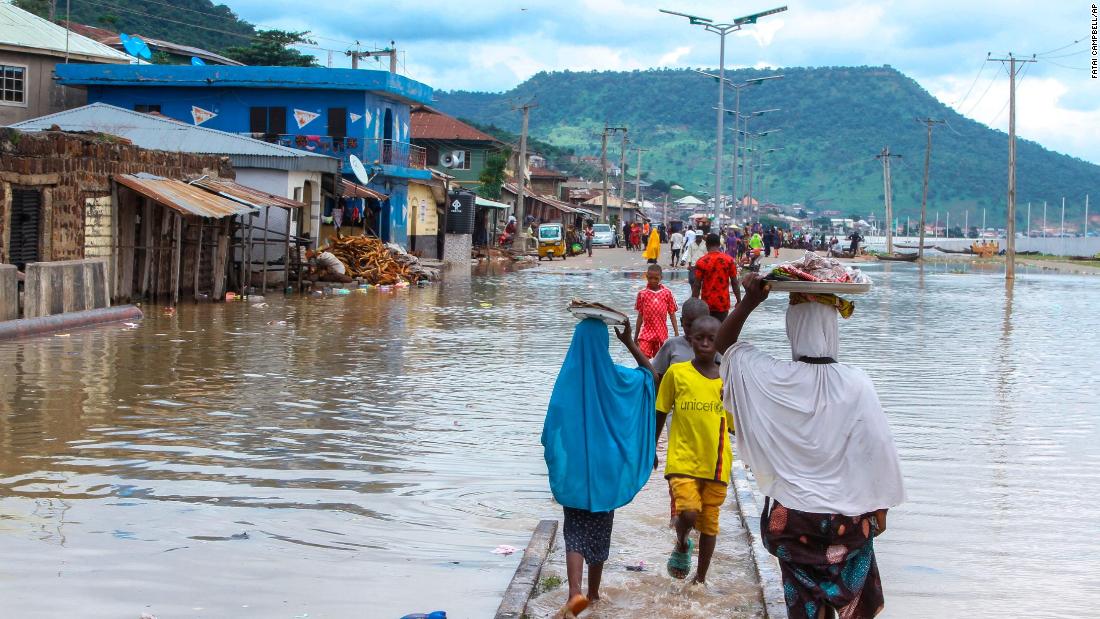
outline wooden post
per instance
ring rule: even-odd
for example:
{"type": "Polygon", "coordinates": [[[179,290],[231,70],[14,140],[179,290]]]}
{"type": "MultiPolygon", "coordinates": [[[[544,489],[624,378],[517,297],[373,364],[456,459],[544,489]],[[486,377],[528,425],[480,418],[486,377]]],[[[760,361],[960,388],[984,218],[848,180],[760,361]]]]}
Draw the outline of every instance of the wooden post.
{"type": "Polygon", "coordinates": [[[242,284],[242,293],[246,293],[251,287],[251,280],[253,268],[253,240],[254,226],[250,215],[249,214],[248,225],[248,231],[246,252],[247,258],[247,264],[246,277],[242,284]]]}
{"type": "Polygon", "coordinates": [[[152,207],[148,198],[141,197],[142,211],[142,243],[144,252],[141,278],[140,297],[145,298],[148,294],[151,276],[153,248],[153,235],[152,231],[153,223],[152,207]]]}
{"type": "Polygon", "coordinates": [[[173,259],[171,276],[172,296],[172,306],[178,305],[180,288],[182,247],[182,227],[183,215],[177,213],[174,219],[174,233],[175,241],[172,259],[173,259]]]}
{"type": "MultiPolygon", "coordinates": [[[[287,287],[289,287],[290,249],[291,217],[291,209],[288,208],[284,210],[286,214],[285,237],[284,272],[284,294],[287,287]]],[[[366,217],[364,216],[363,220],[366,221],[366,217]]]]}
{"type": "Polygon", "coordinates": [[[262,274],[261,294],[266,294],[266,289],[268,265],[268,247],[270,240],[270,206],[265,206],[264,217],[264,235],[262,257],[263,259],[262,274]]]}
{"type": "Polygon", "coordinates": [[[225,218],[221,225],[215,224],[213,228],[215,232],[216,242],[211,262],[211,271],[213,299],[219,301],[224,300],[226,289],[226,272],[229,261],[229,241],[231,233],[231,218],[225,218]]]}
{"type": "MultiPolygon", "coordinates": [[[[245,233],[244,216],[242,215],[234,222],[238,225],[235,226],[234,237],[239,237],[239,243],[240,250],[239,255],[238,282],[238,293],[243,293],[245,276],[245,233]]],[[[235,247],[238,243],[236,239],[233,244],[235,247]]]]}
{"type": "Polygon", "coordinates": [[[205,219],[199,218],[198,235],[196,245],[194,264],[193,285],[193,297],[197,303],[200,298],[200,277],[202,262],[202,248],[204,227],[205,219]]]}

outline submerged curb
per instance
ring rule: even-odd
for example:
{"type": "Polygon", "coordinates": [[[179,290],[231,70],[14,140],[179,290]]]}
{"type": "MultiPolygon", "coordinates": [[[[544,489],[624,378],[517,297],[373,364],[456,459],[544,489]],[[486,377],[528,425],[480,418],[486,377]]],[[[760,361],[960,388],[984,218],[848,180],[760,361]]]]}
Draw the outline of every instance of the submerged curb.
{"type": "Polygon", "coordinates": [[[26,318],[0,322],[0,341],[26,337],[39,336],[64,330],[68,330],[127,320],[137,320],[143,317],[142,311],[134,305],[118,306],[65,313],[33,318],[26,318]]]}
{"type": "Polygon", "coordinates": [[[769,619],[782,619],[788,616],[783,593],[781,576],[777,562],[765,548],[760,537],[760,515],[761,509],[756,499],[755,484],[749,478],[747,470],[741,461],[734,460],[732,476],[734,483],[737,506],[740,518],[751,540],[750,549],[763,597],[765,617],[769,619]]]}
{"type": "Polygon", "coordinates": [[[536,527],[522,558],[497,610],[494,619],[519,619],[524,616],[529,598],[538,582],[544,564],[548,556],[558,528],[558,520],[542,520],[536,527]]]}

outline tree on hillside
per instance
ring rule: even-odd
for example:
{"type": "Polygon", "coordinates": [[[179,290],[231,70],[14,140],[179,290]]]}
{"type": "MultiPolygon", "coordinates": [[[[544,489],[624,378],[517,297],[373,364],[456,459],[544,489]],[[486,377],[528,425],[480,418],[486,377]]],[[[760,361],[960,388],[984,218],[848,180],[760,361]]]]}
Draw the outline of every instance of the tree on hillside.
{"type": "Polygon", "coordinates": [[[25,11],[27,11],[43,18],[48,18],[51,4],[49,0],[14,0],[13,5],[25,11]]]}
{"type": "Polygon", "coordinates": [[[500,199],[501,188],[505,180],[505,169],[512,152],[508,150],[488,155],[485,166],[479,176],[479,183],[478,194],[484,198],[496,200],[500,199]]]}
{"type": "Polygon", "coordinates": [[[258,32],[249,46],[236,46],[227,48],[223,54],[247,65],[260,66],[288,66],[307,67],[318,66],[315,58],[290,46],[297,44],[316,44],[308,38],[309,31],[298,32],[278,30],[263,30],[258,32]]]}

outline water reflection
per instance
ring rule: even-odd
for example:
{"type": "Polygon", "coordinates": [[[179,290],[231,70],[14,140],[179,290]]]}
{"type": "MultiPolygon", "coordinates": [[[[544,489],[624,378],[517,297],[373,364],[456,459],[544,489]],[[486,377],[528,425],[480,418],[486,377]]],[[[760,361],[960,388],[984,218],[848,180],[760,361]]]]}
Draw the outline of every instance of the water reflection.
{"type": "MultiPolygon", "coordinates": [[[[524,272],[512,275],[457,277],[428,288],[333,297],[185,307],[171,317],[153,311],[136,329],[121,325],[0,345],[0,547],[13,569],[0,582],[6,615],[25,617],[187,616],[392,616],[439,607],[461,617],[490,615],[520,557],[490,554],[500,543],[522,547],[538,518],[559,516],[547,490],[538,437],[545,405],[575,322],[561,309],[575,296],[599,298],[629,309],[642,282],[638,274],[524,272]],[[42,595],[45,582],[64,586],[65,595],[42,595]]],[[[1100,491],[1100,425],[1095,404],[1100,343],[1094,320],[1100,294],[1091,278],[1021,274],[1007,290],[999,271],[980,266],[891,264],[864,267],[877,283],[842,329],[844,359],[866,369],[875,380],[899,444],[911,501],[897,511],[880,546],[888,603],[886,616],[1087,616],[1091,611],[1090,585],[1100,566],[1100,543],[1088,498],[1100,491]],[[1073,561],[1066,561],[1066,540],[1074,540],[1073,561]]],[[[745,333],[775,354],[784,353],[783,302],[769,302],[745,333]]],[[[673,274],[667,281],[679,301],[687,296],[687,282],[673,274]]],[[[641,553],[661,546],[640,535],[641,553]]]]}

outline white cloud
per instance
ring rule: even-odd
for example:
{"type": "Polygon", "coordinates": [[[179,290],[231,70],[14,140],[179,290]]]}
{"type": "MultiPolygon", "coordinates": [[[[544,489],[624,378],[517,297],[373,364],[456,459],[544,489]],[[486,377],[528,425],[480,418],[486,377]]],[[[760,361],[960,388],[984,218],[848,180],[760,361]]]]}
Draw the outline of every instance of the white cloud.
{"type": "MultiPolygon", "coordinates": [[[[332,48],[337,67],[348,64],[343,52],[354,38],[375,46],[396,38],[407,75],[441,89],[505,90],[543,70],[628,70],[655,67],[717,67],[719,38],[679,17],[657,12],[664,7],[724,20],[788,3],[789,11],[767,17],[726,39],[726,67],[890,65],[913,77],[947,104],[959,100],[972,81],[979,62],[989,51],[1025,54],[1044,51],[1087,36],[1087,3],[1049,3],[1038,10],[1026,0],[925,0],[919,3],[890,0],[761,0],[734,7],[726,0],[694,0],[689,6],[669,0],[491,0],[442,4],[434,0],[409,0],[387,5],[367,0],[358,12],[335,0],[313,0],[306,15],[297,0],[232,0],[231,5],[245,18],[263,25],[307,29],[318,36],[319,47],[332,48]]],[[[1100,162],[1100,140],[1090,143],[1100,120],[1096,105],[1100,82],[1086,79],[1086,72],[1041,67],[1020,86],[1019,134],[1057,150],[1100,162]]],[[[1006,84],[997,83],[981,98],[992,72],[988,68],[959,109],[968,116],[1004,129],[1007,113],[998,115],[1006,96],[1006,84]]],[[[325,63],[326,51],[310,50],[325,63]]],[[[1066,65],[1084,57],[1056,59],[1066,65]]]]}
{"type": "Polygon", "coordinates": [[[685,46],[683,47],[678,47],[672,51],[665,54],[660,57],[657,62],[657,66],[663,67],[670,66],[678,66],[683,58],[692,52],[692,48],[685,46]]]}
{"type": "MultiPolygon", "coordinates": [[[[1073,78],[1025,75],[1017,83],[1017,134],[1020,138],[1035,141],[1049,149],[1073,155],[1094,162],[1100,161],[1100,144],[1097,139],[1100,134],[1100,99],[1089,110],[1066,106],[1063,101],[1074,88],[1073,78]]],[[[1009,123],[1008,102],[1008,75],[999,63],[991,63],[975,83],[974,76],[950,75],[924,80],[934,96],[963,114],[991,127],[1007,132],[1009,123]],[[971,84],[975,85],[967,97],[966,93],[971,84]]]]}

